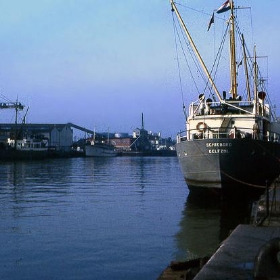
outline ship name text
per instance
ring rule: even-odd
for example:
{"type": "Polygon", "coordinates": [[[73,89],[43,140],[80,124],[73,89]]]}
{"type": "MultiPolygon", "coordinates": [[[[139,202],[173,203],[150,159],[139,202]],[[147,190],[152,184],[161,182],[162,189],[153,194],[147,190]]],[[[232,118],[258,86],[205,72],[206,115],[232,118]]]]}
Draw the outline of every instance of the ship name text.
{"type": "Polygon", "coordinates": [[[206,147],[211,149],[208,150],[209,154],[225,154],[229,153],[229,150],[227,148],[232,146],[232,143],[215,142],[210,142],[212,143],[206,143],[206,147]]]}

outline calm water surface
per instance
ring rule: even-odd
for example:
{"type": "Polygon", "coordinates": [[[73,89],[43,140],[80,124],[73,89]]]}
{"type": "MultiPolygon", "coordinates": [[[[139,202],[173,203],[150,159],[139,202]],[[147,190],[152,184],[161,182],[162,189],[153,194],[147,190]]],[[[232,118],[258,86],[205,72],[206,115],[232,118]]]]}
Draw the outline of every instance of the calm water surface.
{"type": "Polygon", "coordinates": [[[0,279],[156,279],[171,261],[201,256],[214,251],[220,241],[220,210],[214,206],[194,206],[188,200],[188,190],[184,180],[176,157],[142,157],[119,157],[106,159],[98,158],[59,159],[35,162],[0,163],[0,234],[1,250],[0,279]]]}

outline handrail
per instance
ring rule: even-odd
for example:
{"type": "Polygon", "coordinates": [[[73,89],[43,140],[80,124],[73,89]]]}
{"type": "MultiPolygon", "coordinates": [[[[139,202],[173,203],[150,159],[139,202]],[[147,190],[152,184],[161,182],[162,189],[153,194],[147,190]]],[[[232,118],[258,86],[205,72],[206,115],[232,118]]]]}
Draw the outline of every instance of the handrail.
{"type": "MultiPolygon", "coordinates": [[[[204,130],[198,134],[196,129],[192,129],[181,131],[177,134],[177,142],[197,140],[204,139],[228,139],[233,138],[248,139],[253,138],[253,131],[252,133],[246,132],[250,130],[252,131],[252,129],[247,127],[239,127],[239,128],[235,134],[236,135],[231,134],[232,130],[232,128],[211,127],[210,129],[209,127],[204,130]],[[188,137],[188,135],[192,135],[194,137],[192,138],[188,137]]],[[[269,131],[269,136],[263,135],[263,131],[261,130],[259,134],[259,139],[257,140],[265,141],[276,142],[280,143],[280,134],[276,132],[272,131],[269,131]]]]}

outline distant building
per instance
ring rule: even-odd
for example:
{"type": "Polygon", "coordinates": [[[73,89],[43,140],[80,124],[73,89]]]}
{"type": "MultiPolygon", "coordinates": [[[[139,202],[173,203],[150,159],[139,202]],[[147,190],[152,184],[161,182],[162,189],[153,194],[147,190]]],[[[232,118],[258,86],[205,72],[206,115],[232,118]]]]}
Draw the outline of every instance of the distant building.
{"type": "Polygon", "coordinates": [[[131,146],[133,142],[133,138],[130,136],[123,136],[121,137],[115,137],[110,139],[110,143],[115,146],[117,150],[122,151],[129,151],[131,150],[131,146]]]}
{"type": "Polygon", "coordinates": [[[154,150],[158,150],[169,149],[173,150],[175,143],[170,137],[165,139],[161,137],[160,133],[155,133],[149,132],[146,130],[137,128],[133,131],[133,135],[129,135],[124,133],[120,133],[113,135],[115,136],[110,135],[110,143],[114,145],[118,151],[137,151],[142,152],[154,150]]]}
{"type": "Polygon", "coordinates": [[[12,124],[8,124],[0,123],[0,145],[3,146],[7,144],[9,139],[25,139],[23,138],[32,139],[42,139],[47,140],[48,147],[52,148],[58,151],[69,152],[73,143],[73,131],[70,124],[12,124]]]}

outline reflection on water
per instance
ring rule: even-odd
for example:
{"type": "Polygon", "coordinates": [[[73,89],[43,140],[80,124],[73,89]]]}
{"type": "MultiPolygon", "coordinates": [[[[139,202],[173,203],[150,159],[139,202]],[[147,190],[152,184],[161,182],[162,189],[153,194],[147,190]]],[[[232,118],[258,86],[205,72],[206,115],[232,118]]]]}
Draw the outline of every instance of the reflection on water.
{"type": "Polygon", "coordinates": [[[204,202],[199,199],[192,201],[189,195],[185,205],[185,206],[180,224],[180,230],[176,236],[177,243],[178,249],[177,256],[177,260],[181,260],[192,259],[204,256],[213,253],[217,247],[220,242],[220,217],[221,213],[219,203],[213,203],[212,201],[206,200],[204,202]]]}
{"type": "Polygon", "coordinates": [[[182,210],[187,193],[187,189],[181,174],[177,158],[139,158],[117,157],[105,159],[84,158],[64,159],[30,162],[0,163],[0,230],[1,250],[0,279],[135,279],[156,279],[173,258],[176,247],[173,236],[177,233],[182,210]]]}
{"type": "Polygon", "coordinates": [[[55,203],[62,205],[65,203],[65,197],[69,193],[69,188],[66,183],[67,179],[69,176],[70,169],[61,165],[57,165],[55,169],[51,164],[47,164],[41,160],[37,162],[31,162],[27,164],[24,162],[13,162],[2,164],[1,169],[2,176],[0,190],[1,195],[2,207],[5,206],[5,211],[2,211],[2,215],[9,214],[9,210],[13,212],[14,217],[50,215],[49,207],[55,203]]]}
{"type": "Polygon", "coordinates": [[[250,204],[248,201],[228,200],[222,200],[218,197],[202,197],[189,194],[182,214],[182,218],[180,224],[180,230],[176,236],[176,240],[178,249],[176,259],[179,260],[193,259],[213,254],[216,250],[221,242],[228,237],[230,233],[237,225],[249,222],[250,212],[250,204]]]}
{"type": "Polygon", "coordinates": [[[235,207],[224,207],[227,203],[221,204],[214,200],[193,199],[188,193],[177,158],[117,157],[104,159],[84,158],[64,159],[30,162],[0,163],[0,237],[1,243],[0,260],[0,279],[110,279],[156,279],[167,265],[173,260],[183,260],[212,253],[242,216],[238,214],[235,207]]]}

